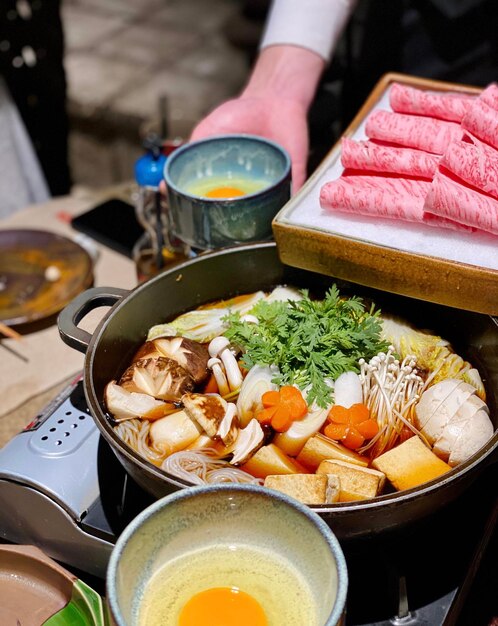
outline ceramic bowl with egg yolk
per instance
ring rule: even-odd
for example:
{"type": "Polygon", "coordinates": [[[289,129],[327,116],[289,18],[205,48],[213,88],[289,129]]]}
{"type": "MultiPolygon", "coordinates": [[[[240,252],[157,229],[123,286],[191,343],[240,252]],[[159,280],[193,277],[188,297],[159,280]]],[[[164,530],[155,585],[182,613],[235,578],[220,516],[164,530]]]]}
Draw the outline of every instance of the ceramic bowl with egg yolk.
{"type": "Polygon", "coordinates": [[[164,176],[167,187],[171,226],[175,235],[193,248],[204,250],[225,247],[242,243],[272,239],[271,223],[273,218],[289,199],[291,187],[291,166],[290,157],[284,149],[275,143],[260,137],[248,135],[223,135],[192,142],[174,151],[168,158],[165,165],[164,176]]]}
{"type": "Polygon", "coordinates": [[[335,626],[343,623],[348,581],[345,559],[337,539],[325,522],[305,505],[281,493],[253,484],[224,483],[193,487],[176,492],[152,504],[134,519],[120,535],[110,558],[106,582],[107,600],[112,618],[117,626],[211,626],[219,624],[240,626],[335,626]]]}

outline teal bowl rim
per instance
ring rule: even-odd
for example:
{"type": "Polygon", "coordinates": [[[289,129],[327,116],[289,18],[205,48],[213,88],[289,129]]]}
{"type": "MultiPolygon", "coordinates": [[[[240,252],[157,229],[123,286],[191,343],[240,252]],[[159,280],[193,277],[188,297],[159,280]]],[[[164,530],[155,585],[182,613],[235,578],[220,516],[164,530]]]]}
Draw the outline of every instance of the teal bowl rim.
{"type": "Polygon", "coordinates": [[[287,150],[277,143],[261,136],[241,133],[242,134],[226,134],[209,137],[186,143],[173,151],[167,158],[163,170],[163,174],[167,189],[171,189],[180,195],[207,203],[217,203],[232,202],[243,199],[248,199],[260,196],[269,192],[276,188],[287,179],[291,180],[291,159],[287,150]],[[170,177],[169,170],[173,161],[180,155],[194,147],[203,144],[214,143],[226,139],[249,140],[254,141],[271,146],[284,157],[284,172],[278,179],[258,191],[246,194],[243,196],[231,198],[209,198],[205,196],[187,193],[173,183],[170,177]]]}
{"type": "Polygon", "coordinates": [[[330,626],[339,625],[341,617],[345,611],[348,586],[347,564],[341,547],[337,538],[330,528],[317,513],[313,511],[306,505],[282,493],[262,486],[249,484],[235,484],[220,483],[218,484],[195,486],[180,490],[162,498],[147,507],[131,521],[118,538],[109,560],[106,576],[106,595],[112,615],[116,622],[117,626],[126,626],[117,602],[114,583],[117,577],[118,562],[122,552],[133,535],[141,525],[163,508],[175,502],[189,498],[197,494],[221,492],[251,492],[278,500],[292,507],[317,526],[318,530],[329,546],[336,562],[338,579],[337,593],[333,608],[324,626],[330,626]]]}

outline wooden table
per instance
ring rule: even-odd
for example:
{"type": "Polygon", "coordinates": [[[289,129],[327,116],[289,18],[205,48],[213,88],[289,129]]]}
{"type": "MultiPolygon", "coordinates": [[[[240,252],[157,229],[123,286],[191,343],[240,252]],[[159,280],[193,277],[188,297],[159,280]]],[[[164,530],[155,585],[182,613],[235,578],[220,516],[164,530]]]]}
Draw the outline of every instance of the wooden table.
{"type": "MultiPolygon", "coordinates": [[[[0,447],[32,420],[42,408],[50,402],[74,377],[83,368],[84,356],[64,344],[60,338],[54,319],[50,326],[25,333],[19,326],[24,337],[20,340],[1,338],[0,355],[0,433],[0,447]],[[15,354],[16,352],[28,358],[28,363],[15,354]]],[[[120,197],[129,200],[131,186],[130,184],[97,192],[91,191],[58,198],[45,203],[28,207],[1,221],[0,229],[13,229],[24,228],[46,230],[74,238],[78,234],[70,227],[70,219],[109,197],[120,197]]],[[[128,258],[91,240],[90,245],[97,258],[94,264],[94,286],[109,286],[130,289],[137,285],[134,263],[128,258]]],[[[102,309],[92,312],[80,325],[91,332],[102,316],[102,309]]]]}

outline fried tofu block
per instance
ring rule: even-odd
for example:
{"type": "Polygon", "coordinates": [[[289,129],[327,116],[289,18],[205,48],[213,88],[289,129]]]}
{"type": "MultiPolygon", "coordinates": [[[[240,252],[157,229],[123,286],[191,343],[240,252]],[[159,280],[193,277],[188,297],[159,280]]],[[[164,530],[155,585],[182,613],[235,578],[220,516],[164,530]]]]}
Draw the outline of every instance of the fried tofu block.
{"type": "Polygon", "coordinates": [[[275,444],[269,444],[262,447],[244,464],[239,468],[258,478],[265,478],[269,475],[284,474],[304,474],[308,473],[306,468],[280,450],[275,444]]]}
{"type": "Polygon", "coordinates": [[[290,474],[286,475],[271,475],[266,477],[264,486],[281,492],[296,499],[305,504],[326,504],[338,501],[340,486],[339,479],[335,476],[328,476],[324,474],[290,474]]]}
{"type": "Polygon", "coordinates": [[[340,484],[339,501],[343,502],[368,499],[376,496],[382,491],[385,481],[385,476],[382,472],[343,461],[331,460],[324,460],[319,466],[317,470],[317,474],[325,474],[339,477],[340,484]]]}
{"type": "Polygon", "coordinates": [[[348,462],[365,467],[369,465],[369,460],[365,457],[355,452],[319,433],[318,433],[308,439],[298,456],[296,460],[314,471],[316,470],[322,461],[335,459],[348,462]]]}
{"type": "Polygon", "coordinates": [[[413,436],[401,444],[376,458],[372,463],[373,467],[380,471],[384,472],[388,479],[398,491],[412,488],[429,481],[449,471],[451,467],[435,455],[417,436],[413,436]]]}

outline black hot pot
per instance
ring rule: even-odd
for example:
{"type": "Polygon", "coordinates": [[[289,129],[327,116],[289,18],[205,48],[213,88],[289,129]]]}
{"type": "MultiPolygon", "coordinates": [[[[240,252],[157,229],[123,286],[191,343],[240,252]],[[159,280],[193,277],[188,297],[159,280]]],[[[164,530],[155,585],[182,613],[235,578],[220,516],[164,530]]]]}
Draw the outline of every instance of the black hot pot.
{"type": "MultiPolygon", "coordinates": [[[[114,432],[103,403],[104,388],[110,380],[119,378],[139,345],[144,341],[149,328],[204,303],[281,284],[288,284],[309,289],[311,293],[323,293],[334,281],[343,293],[373,299],[383,311],[396,313],[421,328],[429,328],[449,340],[457,352],[478,368],[485,384],[493,423],[498,426],[497,396],[498,384],[498,322],[495,318],[361,287],[311,272],[286,266],[280,263],[275,243],[247,245],[219,250],[175,266],[129,292],[111,288],[94,288],[81,293],[61,312],[58,324],[62,339],[70,346],[85,353],[84,388],[90,411],[102,435],[132,478],[145,490],[158,498],[189,484],[159,469],[128,448],[114,432]],[[77,326],[89,311],[102,306],[111,306],[92,336],[77,326]]],[[[410,490],[385,495],[369,501],[313,506],[341,539],[361,537],[396,529],[429,515],[459,496],[489,463],[497,459],[498,432],[493,438],[474,456],[439,479],[410,490]]]]}

